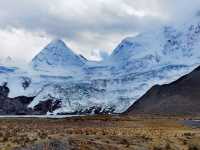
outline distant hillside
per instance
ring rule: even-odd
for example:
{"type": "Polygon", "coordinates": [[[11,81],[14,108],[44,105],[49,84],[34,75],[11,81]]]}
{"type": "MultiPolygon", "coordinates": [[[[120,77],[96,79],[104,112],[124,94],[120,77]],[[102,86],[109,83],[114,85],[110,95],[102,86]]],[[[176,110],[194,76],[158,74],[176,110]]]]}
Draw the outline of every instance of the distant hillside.
{"type": "Polygon", "coordinates": [[[124,113],[129,115],[138,114],[149,114],[170,115],[199,115],[200,113],[200,67],[198,67],[192,72],[182,77],[173,83],[160,86],[160,85],[153,86],[147,93],[132,105],[132,106],[124,113]]]}

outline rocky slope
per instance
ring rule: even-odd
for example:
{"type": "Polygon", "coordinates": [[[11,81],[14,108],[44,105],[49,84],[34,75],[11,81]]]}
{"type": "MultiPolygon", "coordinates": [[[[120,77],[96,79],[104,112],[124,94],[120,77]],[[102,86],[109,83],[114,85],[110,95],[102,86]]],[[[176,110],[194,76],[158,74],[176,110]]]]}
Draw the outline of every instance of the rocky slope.
{"type": "Polygon", "coordinates": [[[6,84],[5,82],[3,86],[0,86],[0,104],[1,102],[0,109],[0,115],[44,115],[48,112],[52,112],[60,107],[60,101],[53,102],[53,100],[49,99],[48,100],[43,102],[39,102],[33,109],[27,107],[33,101],[34,97],[29,97],[21,96],[13,98],[8,97],[9,91],[10,91],[8,87],[7,86],[7,82],[6,84]]]}
{"type": "Polygon", "coordinates": [[[132,106],[124,113],[129,115],[140,114],[149,114],[170,115],[199,115],[200,113],[199,107],[200,105],[200,78],[199,80],[200,74],[200,67],[198,67],[192,72],[169,84],[163,85],[156,85],[151,88],[147,93],[132,105],[132,106]]]}

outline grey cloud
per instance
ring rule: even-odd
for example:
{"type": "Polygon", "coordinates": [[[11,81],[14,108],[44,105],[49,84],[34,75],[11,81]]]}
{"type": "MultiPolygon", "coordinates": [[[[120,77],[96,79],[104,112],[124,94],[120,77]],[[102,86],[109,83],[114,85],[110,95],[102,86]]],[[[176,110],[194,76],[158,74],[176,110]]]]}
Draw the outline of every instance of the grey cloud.
{"type": "Polygon", "coordinates": [[[186,18],[188,18],[197,10],[200,5],[200,0],[133,0],[81,0],[16,0],[0,0],[0,30],[8,30],[13,28],[25,30],[28,32],[44,33],[50,37],[63,38],[71,42],[73,46],[77,48],[80,52],[89,54],[92,49],[113,49],[119,40],[125,36],[137,33],[152,27],[155,28],[156,25],[165,24],[171,21],[180,21],[186,18]]]}
{"type": "MultiPolygon", "coordinates": [[[[87,0],[85,6],[87,3],[91,10],[90,12],[89,10],[87,16],[76,16],[73,18],[67,16],[66,13],[75,13],[71,10],[67,10],[61,14],[51,14],[50,11],[51,1],[43,0],[45,1],[33,0],[26,1],[24,0],[8,0],[0,2],[0,26],[3,28],[11,27],[20,28],[24,28],[29,31],[39,31],[39,32],[43,31],[54,36],[72,38],[76,38],[77,33],[84,32],[93,32],[105,34],[111,34],[114,32],[133,32],[138,30],[144,24],[151,21],[157,18],[145,18],[142,20],[136,16],[132,15],[132,16],[123,13],[118,14],[117,10],[112,9],[113,6],[98,3],[100,6],[96,8],[92,7],[89,2],[92,2],[87,0]],[[62,15],[64,16],[57,16],[62,15]]],[[[63,3],[67,3],[67,1],[63,1],[63,3]]],[[[120,6],[120,4],[116,4],[116,5],[120,6]]]]}

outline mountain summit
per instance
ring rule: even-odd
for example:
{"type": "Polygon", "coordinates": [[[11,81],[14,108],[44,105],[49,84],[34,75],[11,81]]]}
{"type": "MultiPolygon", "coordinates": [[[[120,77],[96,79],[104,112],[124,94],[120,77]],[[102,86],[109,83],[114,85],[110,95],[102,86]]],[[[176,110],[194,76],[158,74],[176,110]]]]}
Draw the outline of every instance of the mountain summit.
{"type": "Polygon", "coordinates": [[[62,40],[58,39],[59,40],[54,40],[47,45],[40,53],[33,58],[31,63],[33,68],[37,70],[50,69],[57,68],[55,69],[62,68],[79,67],[83,65],[85,63],[81,57],[77,55],[68,47],[66,45],[62,40]]]}

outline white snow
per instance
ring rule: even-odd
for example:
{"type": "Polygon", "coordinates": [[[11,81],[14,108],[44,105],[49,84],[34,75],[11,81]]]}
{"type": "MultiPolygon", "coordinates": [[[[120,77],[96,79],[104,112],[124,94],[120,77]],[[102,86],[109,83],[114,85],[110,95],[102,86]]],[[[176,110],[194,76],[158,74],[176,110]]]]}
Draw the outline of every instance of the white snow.
{"type": "Polygon", "coordinates": [[[188,73],[200,64],[200,19],[197,18],[185,24],[177,27],[165,26],[161,28],[145,32],[135,37],[129,37],[125,39],[115,48],[113,52],[107,60],[100,62],[89,61],[81,56],[77,55],[60,40],[55,40],[48,45],[33,59],[29,68],[17,69],[16,67],[13,72],[0,67],[0,83],[7,82],[10,89],[9,97],[13,97],[22,95],[29,96],[36,96],[30,107],[37,105],[40,101],[44,101],[50,98],[58,99],[62,101],[62,107],[54,112],[54,114],[61,112],[71,112],[88,108],[94,106],[100,106],[103,108],[114,106],[116,107],[116,112],[121,112],[125,110],[134,102],[139,98],[150,88],[156,84],[163,84],[171,82],[188,73]],[[28,77],[31,81],[30,85],[26,88],[22,87],[22,83],[24,82],[24,77],[28,77]]]}
{"type": "Polygon", "coordinates": [[[39,54],[34,57],[31,63],[31,67],[32,66],[34,70],[48,72],[48,74],[55,74],[59,75],[64,74],[68,74],[73,75],[80,72],[80,67],[84,65],[86,62],[86,60],[81,57],[80,56],[75,54],[71,49],[67,47],[65,43],[61,40],[54,40],[43,49],[39,54]]]}

